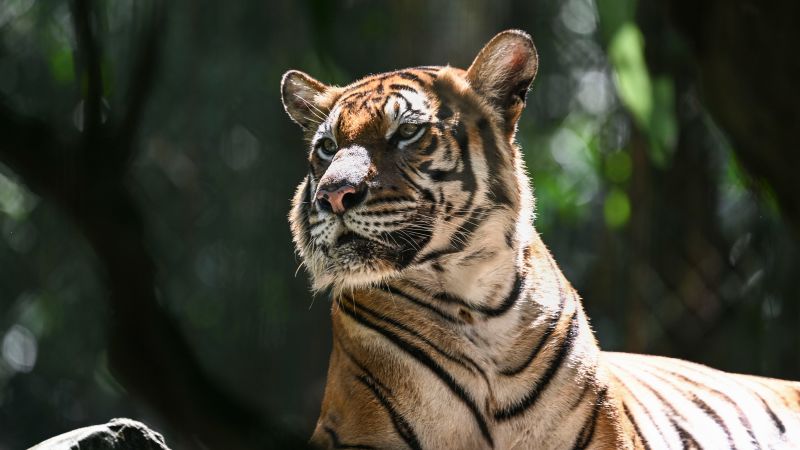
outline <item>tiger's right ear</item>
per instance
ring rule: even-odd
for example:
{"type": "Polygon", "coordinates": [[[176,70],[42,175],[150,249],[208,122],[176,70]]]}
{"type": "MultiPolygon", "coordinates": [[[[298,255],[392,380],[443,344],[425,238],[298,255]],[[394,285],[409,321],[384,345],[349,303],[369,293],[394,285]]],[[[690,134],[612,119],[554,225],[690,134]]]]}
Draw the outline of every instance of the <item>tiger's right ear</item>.
{"type": "Polygon", "coordinates": [[[330,95],[334,89],[301,71],[291,70],[282,75],[281,88],[282,102],[287,113],[291,119],[306,130],[324,121],[333,102],[330,95]]]}

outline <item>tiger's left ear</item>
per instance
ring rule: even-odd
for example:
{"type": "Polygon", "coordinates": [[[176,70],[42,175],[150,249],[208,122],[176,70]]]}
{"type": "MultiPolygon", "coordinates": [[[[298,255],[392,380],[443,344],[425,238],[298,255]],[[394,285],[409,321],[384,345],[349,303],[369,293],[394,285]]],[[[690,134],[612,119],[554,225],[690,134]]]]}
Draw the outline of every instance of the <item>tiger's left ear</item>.
{"type": "Polygon", "coordinates": [[[527,92],[537,72],[538,66],[538,55],[531,37],[525,32],[518,30],[508,30],[500,33],[490,40],[479,53],[467,71],[466,78],[472,88],[480,94],[503,115],[508,133],[513,132],[525,104],[527,92]]]}

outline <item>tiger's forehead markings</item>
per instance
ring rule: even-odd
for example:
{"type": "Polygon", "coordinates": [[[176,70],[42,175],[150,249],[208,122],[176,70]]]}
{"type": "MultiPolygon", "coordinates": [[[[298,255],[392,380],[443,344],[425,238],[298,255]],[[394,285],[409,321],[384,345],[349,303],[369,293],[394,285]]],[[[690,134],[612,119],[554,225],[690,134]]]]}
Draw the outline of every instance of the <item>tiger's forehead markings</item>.
{"type": "MultiPolygon", "coordinates": [[[[344,140],[351,140],[362,134],[365,130],[373,129],[388,139],[404,121],[417,123],[425,121],[431,104],[426,95],[427,87],[430,83],[412,73],[402,72],[394,72],[368,78],[346,88],[345,92],[339,99],[321,129],[334,130],[344,140]]],[[[420,75],[435,78],[433,71],[420,71],[420,75]]]]}

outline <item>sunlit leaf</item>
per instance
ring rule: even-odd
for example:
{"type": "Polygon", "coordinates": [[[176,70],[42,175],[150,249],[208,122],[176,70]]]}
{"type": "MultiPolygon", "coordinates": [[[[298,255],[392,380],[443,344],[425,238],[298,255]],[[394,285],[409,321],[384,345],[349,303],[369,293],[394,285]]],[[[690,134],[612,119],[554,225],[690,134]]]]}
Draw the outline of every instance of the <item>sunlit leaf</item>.
{"type": "Polygon", "coordinates": [[[606,224],[611,228],[618,228],[625,225],[628,221],[630,216],[630,203],[627,194],[619,188],[613,188],[607,195],[604,204],[604,215],[606,224]]]}
{"type": "Polygon", "coordinates": [[[600,28],[603,38],[607,43],[616,34],[617,30],[625,24],[634,20],[637,0],[597,0],[597,7],[600,18],[600,28]]]}
{"type": "Polygon", "coordinates": [[[610,154],[606,157],[605,166],[605,175],[608,180],[617,183],[623,183],[627,181],[631,174],[632,165],[630,157],[628,153],[624,151],[618,151],[610,154]]]}
{"type": "Polygon", "coordinates": [[[675,99],[674,84],[671,78],[664,76],[660,76],[653,81],[653,109],[648,128],[652,142],[650,154],[657,166],[663,167],[669,159],[676,144],[678,129],[675,114],[674,97],[675,99]]]}
{"type": "Polygon", "coordinates": [[[636,121],[642,128],[647,129],[650,122],[653,109],[653,92],[651,80],[644,59],[644,39],[638,27],[632,23],[626,23],[620,27],[611,40],[608,51],[614,70],[616,84],[621,101],[632,113],[636,121]]]}
{"type": "Polygon", "coordinates": [[[0,173],[0,211],[17,220],[21,220],[32,210],[35,205],[35,201],[19,184],[0,173]]]}
{"type": "Polygon", "coordinates": [[[67,47],[60,47],[49,55],[49,61],[50,71],[54,80],[60,84],[67,84],[74,81],[74,66],[71,49],[67,47]]]}

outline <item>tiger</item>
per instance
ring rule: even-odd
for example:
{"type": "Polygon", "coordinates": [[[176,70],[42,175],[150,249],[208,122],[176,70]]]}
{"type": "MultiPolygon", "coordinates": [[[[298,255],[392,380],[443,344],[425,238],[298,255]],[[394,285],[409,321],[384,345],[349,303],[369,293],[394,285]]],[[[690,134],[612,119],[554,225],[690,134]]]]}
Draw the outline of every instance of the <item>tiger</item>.
{"type": "Polygon", "coordinates": [[[281,96],[285,111],[302,129],[308,152],[308,171],[293,196],[289,219],[294,243],[315,291],[327,291],[331,297],[332,348],[319,418],[309,443],[318,448],[353,449],[763,449],[800,448],[800,383],[717,371],[699,364],[663,357],[600,351],[576,289],[567,280],[534,227],[534,197],[515,132],[540,62],[530,35],[510,29],[495,36],[479,52],[467,70],[446,66],[424,66],[367,76],[344,87],[328,85],[301,71],[289,70],[281,79],[281,96]]]}

